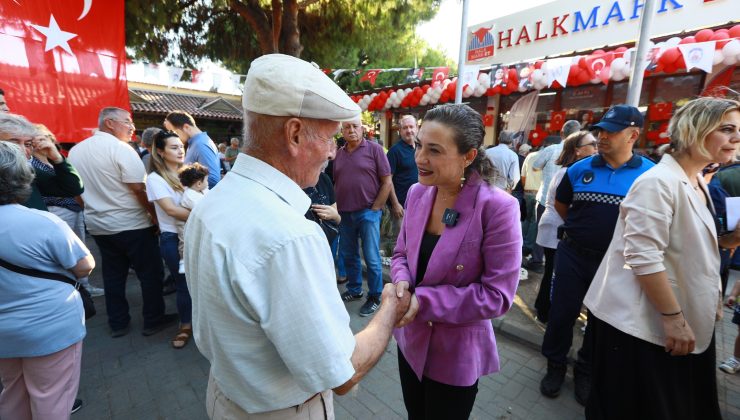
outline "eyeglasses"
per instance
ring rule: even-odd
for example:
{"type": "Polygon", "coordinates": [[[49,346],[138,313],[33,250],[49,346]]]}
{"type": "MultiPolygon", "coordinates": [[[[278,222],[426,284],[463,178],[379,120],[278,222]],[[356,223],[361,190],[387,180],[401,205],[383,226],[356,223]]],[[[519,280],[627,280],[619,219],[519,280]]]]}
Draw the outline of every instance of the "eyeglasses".
{"type": "Polygon", "coordinates": [[[578,148],[589,146],[597,147],[597,141],[592,141],[590,142],[576,146],[578,148]]]}
{"type": "Polygon", "coordinates": [[[129,127],[135,127],[135,123],[132,121],[125,121],[114,119],[110,119],[108,120],[114,121],[120,123],[129,127]]]}

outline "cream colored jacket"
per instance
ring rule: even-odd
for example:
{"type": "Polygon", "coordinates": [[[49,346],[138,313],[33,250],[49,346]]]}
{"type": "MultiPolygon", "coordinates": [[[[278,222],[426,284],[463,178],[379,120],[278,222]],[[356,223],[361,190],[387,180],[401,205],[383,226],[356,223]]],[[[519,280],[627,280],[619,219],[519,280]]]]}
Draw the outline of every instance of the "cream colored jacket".
{"type": "MultiPolygon", "coordinates": [[[[695,353],[701,353],[707,349],[713,334],[720,290],[718,241],[712,213],[701,201],[682,168],[670,155],[665,155],[659,164],[642,175],[634,182],[620,208],[620,214],[610,246],[595,276],[583,303],[600,319],[625,333],[660,346],[666,344],[660,314],[646,296],[635,276],[666,271],[669,281],[686,319],[696,337],[695,353]]],[[[701,189],[708,195],[705,183],[698,176],[701,189]]]]}

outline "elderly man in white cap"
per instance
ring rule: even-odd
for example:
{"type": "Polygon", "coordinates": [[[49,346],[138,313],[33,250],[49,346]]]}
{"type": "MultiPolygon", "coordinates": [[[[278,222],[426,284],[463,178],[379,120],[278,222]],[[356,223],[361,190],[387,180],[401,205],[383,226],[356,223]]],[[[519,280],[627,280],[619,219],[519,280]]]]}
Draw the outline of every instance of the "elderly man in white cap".
{"type": "Polygon", "coordinates": [[[357,118],[361,110],[346,94],[314,65],[288,55],[272,54],[253,60],[244,87],[245,155],[240,153],[231,171],[189,216],[184,260],[193,303],[194,338],[200,351],[209,359],[211,366],[206,405],[210,419],[334,419],[332,391],[341,395],[347,392],[376,364],[386,348],[394,326],[408,309],[409,298],[398,299],[390,284],[383,290],[381,308],[363,331],[354,336],[348,324],[350,320],[337,290],[331,252],[320,226],[304,217],[311,201],[302,189],[316,184],[323,165],[337,153],[333,138],[342,122],[357,118]]]}

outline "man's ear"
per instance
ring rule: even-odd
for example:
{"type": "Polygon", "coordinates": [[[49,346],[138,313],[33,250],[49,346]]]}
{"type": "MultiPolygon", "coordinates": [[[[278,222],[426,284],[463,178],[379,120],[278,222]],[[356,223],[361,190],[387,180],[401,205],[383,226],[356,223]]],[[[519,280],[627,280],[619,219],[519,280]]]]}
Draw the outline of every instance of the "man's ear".
{"type": "Polygon", "coordinates": [[[291,156],[297,156],[300,149],[302,140],[305,138],[305,127],[302,121],[298,118],[290,118],[284,123],[283,132],[284,134],[283,143],[286,149],[291,156]]]}

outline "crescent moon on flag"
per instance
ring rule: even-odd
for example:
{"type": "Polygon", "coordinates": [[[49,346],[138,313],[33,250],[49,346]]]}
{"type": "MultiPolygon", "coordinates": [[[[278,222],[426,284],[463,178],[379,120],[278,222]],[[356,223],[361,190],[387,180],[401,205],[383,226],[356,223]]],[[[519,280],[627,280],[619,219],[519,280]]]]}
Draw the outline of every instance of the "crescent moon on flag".
{"type": "Polygon", "coordinates": [[[606,62],[603,58],[598,58],[593,61],[591,67],[598,76],[601,72],[606,66],[606,62]],[[600,68],[596,69],[598,64],[601,64],[600,68]]]}
{"type": "Polygon", "coordinates": [[[83,19],[89,12],[91,8],[93,0],[84,0],[84,3],[83,10],[81,14],[78,18],[78,21],[83,19]]]}

